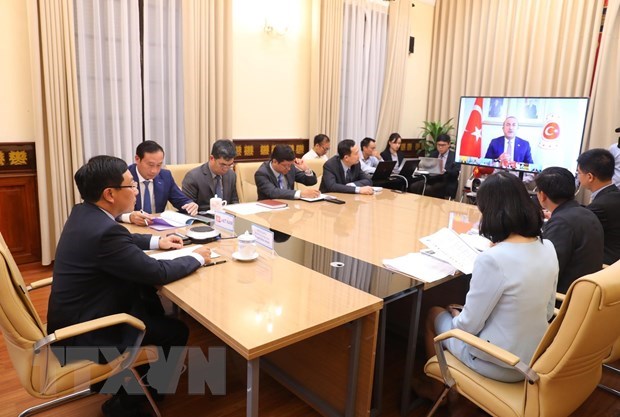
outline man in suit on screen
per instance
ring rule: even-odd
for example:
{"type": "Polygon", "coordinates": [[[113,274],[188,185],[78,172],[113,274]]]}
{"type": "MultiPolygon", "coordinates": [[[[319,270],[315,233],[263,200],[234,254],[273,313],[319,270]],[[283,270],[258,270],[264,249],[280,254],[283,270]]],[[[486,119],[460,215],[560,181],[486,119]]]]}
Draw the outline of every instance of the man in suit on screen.
{"type": "Polygon", "coordinates": [[[317,198],[320,194],[319,189],[314,189],[294,190],[295,181],[310,187],[318,182],[315,173],[307,167],[304,161],[295,157],[293,150],[288,145],[276,145],[272,151],[270,160],[263,163],[255,173],[255,181],[257,188],[258,200],[282,198],[282,199],[317,198]]]}
{"type": "Polygon", "coordinates": [[[492,139],[487,149],[485,156],[488,159],[499,160],[503,167],[509,167],[513,166],[515,162],[528,163],[533,163],[530,145],[528,141],[516,136],[519,126],[518,121],[514,116],[510,116],[505,119],[502,127],[504,135],[496,138],[492,139]]]}

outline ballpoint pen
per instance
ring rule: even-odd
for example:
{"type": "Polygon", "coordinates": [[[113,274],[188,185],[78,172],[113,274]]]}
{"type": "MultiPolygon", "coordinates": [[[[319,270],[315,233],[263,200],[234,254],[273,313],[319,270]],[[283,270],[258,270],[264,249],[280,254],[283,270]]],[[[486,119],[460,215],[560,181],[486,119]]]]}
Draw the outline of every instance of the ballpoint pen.
{"type": "MultiPolygon", "coordinates": [[[[148,226],[148,222],[146,218],[144,218],[145,225],[148,226]]],[[[145,214],[143,210],[141,208],[140,212],[141,214],[145,214]]]]}
{"type": "Polygon", "coordinates": [[[221,260],[217,261],[213,261],[202,266],[207,267],[215,265],[222,264],[228,261],[226,260],[221,260]]]}

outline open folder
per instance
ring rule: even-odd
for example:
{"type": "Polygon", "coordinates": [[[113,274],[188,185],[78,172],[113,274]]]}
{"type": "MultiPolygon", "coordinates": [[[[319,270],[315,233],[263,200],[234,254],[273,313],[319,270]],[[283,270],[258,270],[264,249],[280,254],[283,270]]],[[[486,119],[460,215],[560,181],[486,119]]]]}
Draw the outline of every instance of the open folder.
{"type": "Polygon", "coordinates": [[[191,225],[196,221],[211,224],[214,220],[201,216],[190,216],[182,213],[171,211],[165,211],[158,217],[152,219],[152,224],[148,227],[159,231],[174,228],[182,227],[191,225]]]}

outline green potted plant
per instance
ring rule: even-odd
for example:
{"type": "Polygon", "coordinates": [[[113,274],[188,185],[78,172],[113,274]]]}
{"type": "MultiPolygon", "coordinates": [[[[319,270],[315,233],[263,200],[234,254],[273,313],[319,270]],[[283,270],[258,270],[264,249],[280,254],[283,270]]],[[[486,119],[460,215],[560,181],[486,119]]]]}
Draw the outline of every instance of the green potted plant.
{"type": "MultiPolygon", "coordinates": [[[[425,155],[429,155],[436,147],[436,138],[441,134],[449,134],[454,128],[451,122],[452,122],[453,118],[450,118],[447,122],[443,123],[439,121],[423,121],[424,125],[421,129],[420,135],[424,140],[422,144],[423,148],[425,152],[425,155]]],[[[454,143],[451,143],[451,149],[454,145],[454,143]]]]}

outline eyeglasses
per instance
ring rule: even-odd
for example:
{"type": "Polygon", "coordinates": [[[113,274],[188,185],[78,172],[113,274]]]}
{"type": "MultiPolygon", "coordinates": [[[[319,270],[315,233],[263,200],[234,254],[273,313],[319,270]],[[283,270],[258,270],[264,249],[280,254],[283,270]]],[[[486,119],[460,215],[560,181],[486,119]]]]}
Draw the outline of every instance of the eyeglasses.
{"type": "Polygon", "coordinates": [[[132,188],[130,189],[137,190],[138,188],[138,183],[134,181],[132,181],[131,185],[126,185],[112,186],[108,188],[112,188],[119,189],[126,188],[132,188]]]}
{"type": "Polygon", "coordinates": [[[219,167],[221,167],[223,169],[229,169],[233,167],[235,162],[227,163],[218,162],[219,167]]]}

